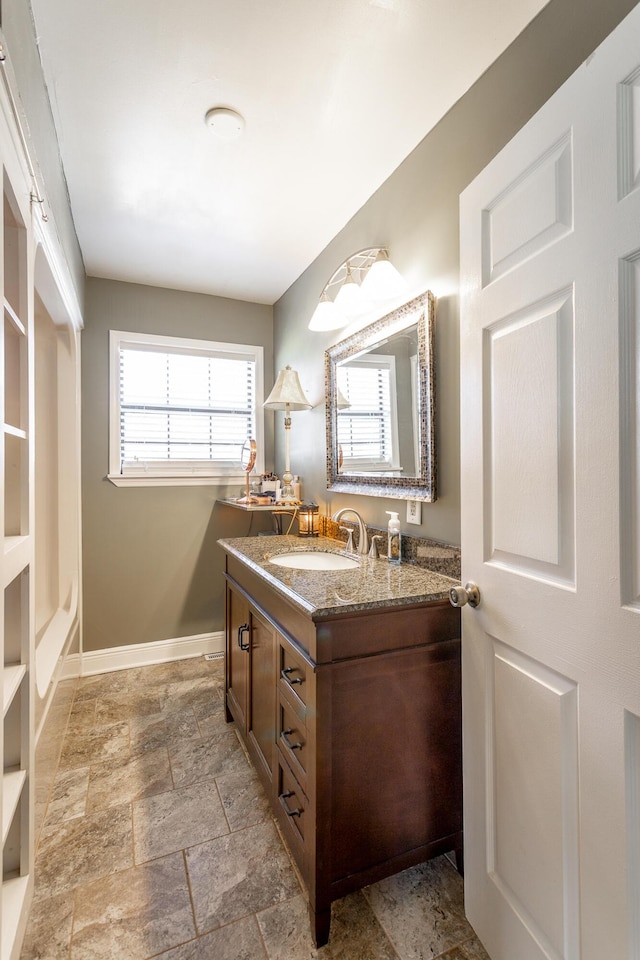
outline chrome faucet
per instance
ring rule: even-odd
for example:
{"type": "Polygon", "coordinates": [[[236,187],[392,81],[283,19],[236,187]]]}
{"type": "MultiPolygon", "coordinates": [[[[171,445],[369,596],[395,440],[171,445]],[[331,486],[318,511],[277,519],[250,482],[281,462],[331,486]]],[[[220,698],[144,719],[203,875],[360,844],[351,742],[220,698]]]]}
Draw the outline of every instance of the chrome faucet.
{"type": "Polygon", "coordinates": [[[333,522],[338,522],[346,513],[350,513],[356,518],[358,525],[358,537],[357,554],[365,556],[368,554],[369,546],[367,528],[360,514],[353,508],[346,507],[338,510],[332,517],[333,522]]]}

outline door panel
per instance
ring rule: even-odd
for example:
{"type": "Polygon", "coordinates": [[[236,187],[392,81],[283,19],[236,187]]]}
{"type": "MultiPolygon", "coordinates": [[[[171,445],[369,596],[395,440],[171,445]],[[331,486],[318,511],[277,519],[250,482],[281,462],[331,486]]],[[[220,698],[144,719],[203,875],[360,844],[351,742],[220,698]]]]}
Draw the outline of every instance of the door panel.
{"type": "Polygon", "coordinates": [[[487,426],[484,462],[487,478],[485,504],[485,557],[508,566],[534,570],[565,581],[573,579],[573,335],[573,296],[571,287],[556,296],[545,299],[485,328],[483,355],[485,370],[485,410],[490,422],[487,426]]]}
{"type": "Polygon", "coordinates": [[[463,610],[464,795],[465,799],[465,903],[469,918],[494,960],[640,960],[640,726],[640,524],[639,397],[640,331],[640,5],[461,196],[461,399],[463,579],[477,582],[482,598],[478,608],[463,610]]]}
{"type": "Polygon", "coordinates": [[[632,522],[622,527],[622,557],[623,597],[625,603],[640,607],[640,500],[638,431],[640,424],[640,359],[637,354],[640,347],[640,252],[637,251],[620,261],[620,327],[621,349],[621,510],[632,522]]]}
{"type": "Polygon", "coordinates": [[[620,159],[619,174],[619,197],[622,199],[640,185],[640,69],[636,68],[619,84],[618,95],[619,113],[618,136],[618,154],[620,159]]]}
{"type": "Polygon", "coordinates": [[[276,630],[252,608],[251,615],[251,661],[249,738],[256,749],[263,768],[262,773],[266,785],[271,785],[274,766],[276,737],[276,680],[275,667],[276,645],[276,630]]]}
{"type": "Polygon", "coordinates": [[[244,596],[227,585],[226,595],[227,609],[226,623],[228,632],[227,647],[228,654],[226,659],[228,704],[240,729],[245,733],[247,724],[249,684],[249,654],[250,632],[249,604],[244,596]]]}
{"type": "Polygon", "coordinates": [[[577,684],[494,639],[490,649],[492,669],[488,684],[488,698],[492,706],[488,736],[489,752],[488,848],[487,863],[495,884],[517,913],[525,917],[538,942],[547,943],[549,955],[562,956],[564,931],[568,928],[576,953],[578,930],[577,867],[578,779],[577,756],[577,684]]]}
{"type": "MultiPolygon", "coordinates": [[[[626,808],[627,818],[626,829],[629,851],[629,897],[632,904],[640,904],[640,718],[629,711],[625,711],[626,808]]],[[[634,960],[640,955],[640,909],[631,910],[630,923],[630,939],[631,949],[636,951],[630,954],[634,960]]]]}
{"type": "Polygon", "coordinates": [[[550,244],[569,233],[573,225],[572,158],[570,133],[566,133],[545,154],[534,161],[528,169],[522,171],[483,212],[483,285],[487,285],[540,251],[550,244]]]}

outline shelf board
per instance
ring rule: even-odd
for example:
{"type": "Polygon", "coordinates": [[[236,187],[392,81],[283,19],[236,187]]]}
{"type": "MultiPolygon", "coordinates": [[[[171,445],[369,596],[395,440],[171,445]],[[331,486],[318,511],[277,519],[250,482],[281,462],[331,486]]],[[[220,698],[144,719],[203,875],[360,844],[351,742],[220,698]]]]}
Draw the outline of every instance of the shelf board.
{"type": "Polygon", "coordinates": [[[227,506],[247,512],[272,512],[285,509],[286,510],[297,509],[297,505],[289,505],[283,502],[277,503],[265,504],[243,503],[235,499],[229,498],[216,501],[227,506]]]}
{"type": "Polygon", "coordinates": [[[2,931],[1,960],[10,960],[12,955],[16,937],[27,895],[29,883],[29,875],[12,878],[4,881],[2,885],[2,931]]]}
{"type": "Polygon", "coordinates": [[[20,798],[22,789],[26,779],[26,770],[15,770],[17,771],[4,772],[2,780],[2,840],[3,846],[6,841],[10,826],[20,798]]]}
{"type": "Polygon", "coordinates": [[[22,546],[28,544],[28,536],[20,535],[4,537],[3,550],[5,558],[7,557],[22,546]]]}
{"type": "Polygon", "coordinates": [[[5,423],[4,426],[4,434],[16,437],[20,439],[27,439],[27,433],[26,431],[11,424],[5,423]]]}
{"type": "Polygon", "coordinates": [[[32,545],[31,538],[26,535],[3,537],[2,587],[5,588],[26,568],[31,561],[31,551],[32,545]]]}
{"type": "Polygon", "coordinates": [[[26,330],[22,322],[8,300],[4,297],[4,304],[5,316],[11,321],[17,332],[23,336],[26,336],[26,330]]]}
{"type": "Polygon", "coordinates": [[[5,666],[3,670],[3,714],[5,716],[14,698],[22,680],[26,673],[26,665],[22,664],[5,666]]]}

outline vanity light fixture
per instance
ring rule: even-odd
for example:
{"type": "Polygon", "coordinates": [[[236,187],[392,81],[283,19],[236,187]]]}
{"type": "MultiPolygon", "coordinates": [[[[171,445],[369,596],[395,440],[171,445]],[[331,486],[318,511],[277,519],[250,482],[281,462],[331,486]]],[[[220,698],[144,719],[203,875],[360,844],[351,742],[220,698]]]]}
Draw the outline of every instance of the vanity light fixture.
{"type": "Polygon", "coordinates": [[[278,502],[295,503],[301,502],[295,496],[292,484],[293,478],[290,468],[290,437],[291,421],[290,410],[310,409],[312,405],[307,399],[302,389],[297,372],[288,365],[283,369],[279,371],[275,385],[263,405],[266,409],[285,410],[285,471],[282,477],[281,493],[278,502]]]}
{"type": "Polygon", "coordinates": [[[309,323],[309,329],[317,332],[342,328],[355,317],[378,305],[392,300],[406,292],[407,284],[391,262],[386,247],[375,247],[365,249],[351,255],[333,274],[324,287],[317,306],[309,323]]]}
{"type": "Polygon", "coordinates": [[[298,534],[299,537],[317,537],[319,534],[319,507],[315,504],[302,504],[298,510],[298,523],[299,527],[298,534]]]}

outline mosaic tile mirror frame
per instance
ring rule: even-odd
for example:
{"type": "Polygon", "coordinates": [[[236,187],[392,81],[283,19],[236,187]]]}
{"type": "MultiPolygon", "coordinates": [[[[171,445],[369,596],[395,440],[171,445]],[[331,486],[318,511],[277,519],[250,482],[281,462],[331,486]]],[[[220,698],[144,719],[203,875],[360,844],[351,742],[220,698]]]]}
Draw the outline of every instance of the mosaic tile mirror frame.
{"type": "Polygon", "coordinates": [[[327,488],[335,491],[431,502],[436,500],[435,388],[434,366],[435,297],[427,291],[325,351],[327,488]]]}

